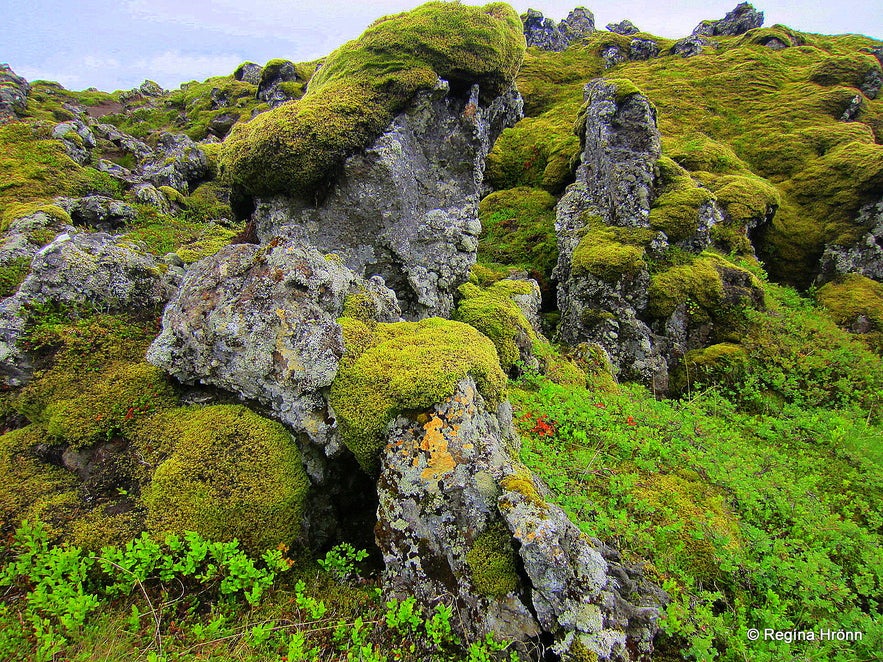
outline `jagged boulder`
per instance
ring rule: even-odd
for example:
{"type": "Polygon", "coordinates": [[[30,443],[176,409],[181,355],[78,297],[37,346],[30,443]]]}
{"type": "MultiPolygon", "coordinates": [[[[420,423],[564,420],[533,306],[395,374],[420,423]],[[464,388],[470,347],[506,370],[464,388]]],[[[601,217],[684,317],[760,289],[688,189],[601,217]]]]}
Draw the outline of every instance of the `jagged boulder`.
{"type": "Polygon", "coordinates": [[[679,55],[685,58],[696,56],[701,54],[704,46],[710,44],[703,36],[694,34],[679,40],[674,43],[670,50],[670,54],[679,55]]]}
{"type": "Polygon", "coordinates": [[[262,248],[252,244],[233,244],[190,268],[178,292],[163,314],[163,331],[148,351],[148,360],[184,383],[199,383],[219,387],[268,406],[277,418],[322,446],[330,443],[329,417],[322,393],[333,381],[343,349],[343,339],[336,321],[349,294],[361,292],[370,299],[382,302],[380,318],[391,321],[399,318],[393,303],[374,292],[385,293],[381,282],[369,287],[363,284],[334,255],[326,255],[296,242],[274,242],[262,248]]]}
{"type": "Polygon", "coordinates": [[[235,80],[258,86],[261,81],[261,76],[263,69],[260,65],[250,62],[245,62],[238,66],[233,75],[235,80]]]}
{"type": "Polygon", "coordinates": [[[752,29],[762,27],[764,19],[764,14],[754,9],[752,5],[747,2],[741,2],[733,10],[727,13],[723,19],[702,21],[693,31],[692,35],[727,36],[733,36],[742,34],[752,29]]]}
{"type": "Polygon", "coordinates": [[[27,96],[31,87],[25,79],[15,74],[7,64],[0,63],[0,124],[16,119],[27,109],[27,96]]]}
{"type": "Polygon", "coordinates": [[[209,171],[208,160],[203,150],[186,135],[165,133],[157,140],[157,149],[152,158],[142,166],[143,177],[158,187],[168,186],[184,194],[189,192],[190,186],[207,177],[209,171]]]}
{"type": "Polygon", "coordinates": [[[582,152],[575,183],[569,187],[555,209],[559,256],[555,271],[558,282],[559,337],[570,345],[591,341],[603,347],[622,377],[649,383],[658,393],[669,390],[669,375],[689,349],[704,347],[726,336],[743,306],[762,307],[762,287],[750,274],[717,255],[702,252],[712,244],[712,228],[727,220],[733,232],[747,233],[756,213],[768,218],[778,199],[767,195],[762,184],[736,177],[719,191],[728,214],[742,214],[738,218],[726,216],[711,192],[694,182],[687,172],[669,159],[660,158],[659,136],[653,106],[629,81],[597,79],[586,86],[586,104],[581,113],[582,152]],[[650,274],[650,264],[663,262],[672,247],[693,255],[687,263],[650,274]],[[762,209],[749,209],[740,203],[746,190],[763,202],[762,209]]]}
{"type": "Polygon", "coordinates": [[[302,80],[298,74],[294,63],[286,60],[272,60],[261,69],[260,78],[258,84],[257,98],[265,102],[273,108],[295,97],[286,88],[285,83],[294,83],[302,80]]]}
{"type": "Polygon", "coordinates": [[[134,312],[157,309],[169,299],[175,288],[175,280],[165,274],[165,269],[151,256],[123,238],[103,233],[81,233],[70,228],[37,252],[31,264],[29,273],[15,295],[0,302],[0,374],[6,386],[18,386],[30,381],[33,369],[29,358],[18,344],[32,309],[41,306],[53,306],[73,310],[77,309],[134,312]]]}
{"type": "Polygon", "coordinates": [[[628,60],[628,56],[620,46],[614,44],[606,47],[601,51],[601,56],[605,66],[605,69],[609,69],[628,60]]]}
{"type": "Polygon", "coordinates": [[[566,38],[562,35],[553,19],[545,18],[541,12],[529,8],[526,13],[521,17],[524,28],[524,33],[527,45],[550,51],[563,51],[568,45],[566,38]]]}
{"type": "Polygon", "coordinates": [[[610,23],[606,25],[606,29],[617,34],[628,36],[636,34],[641,31],[632,22],[626,19],[621,21],[618,23],[610,23]]]}
{"type": "Polygon", "coordinates": [[[552,650],[570,660],[586,654],[600,660],[628,660],[632,654],[649,655],[664,594],[640,579],[640,573],[631,568],[631,576],[618,564],[605,559],[602,545],[585,537],[560,509],[543,498],[543,489],[525,468],[512,459],[515,444],[508,405],[491,407],[474,380],[468,377],[459,382],[454,393],[415,418],[402,416],[392,423],[381,458],[376,539],[385,559],[384,582],[388,592],[401,597],[415,595],[422,603],[433,604],[443,595],[456,604],[464,630],[478,638],[489,632],[524,643],[531,638],[552,637],[552,650]]]}
{"type": "Polygon", "coordinates": [[[657,42],[651,39],[635,38],[630,42],[629,49],[629,60],[645,60],[659,56],[660,48],[657,42]]]}
{"type": "Polygon", "coordinates": [[[592,12],[582,7],[578,7],[570,12],[567,17],[557,24],[551,19],[545,18],[541,12],[531,9],[521,16],[527,45],[550,51],[561,51],[565,49],[571,44],[581,40],[595,31],[594,17],[592,12]]]}
{"type": "Polygon", "coordinates": [[[405,112],[398,115],[378,139],[363,152],[346,159],[342,171],[323,201],[317,205],[315,200],[280,196],[259,199],[253,217],[262,242],[276,235],[299,239],[322,251],[338,253],[348,267],[361,277],[381,276],[398,297],[404,316],[411,319],[451,314],[456,288],[466,281],[475,257],[481,228],[477,209],[482,193],[484,161],[497,135],[521,117],[522,100],[514,88],[484,104],[476,84],[465,97],[451,92],[449,84],[440,80],[434,90],[420,93],[405,112]]]}
{"type": "Polygon", "coordinates": [[[94,133],[98,137],[108,141],[125,153],[130,154],[140,161],[152,156],[153,150],[146,144],[130,135],[120,131],[111,124],[96,123],[91,126],[91,129],[94,133]]]}
{"type": "Polygon", "coordinates": [[[56,204],[69,214],[72,222],[77,225],[87,226],[105,232],[112,232],[136,217],[136,210],[129,204],[106,196],[96,195],[91,195],[78,198],[56,198],[56,204]]]}
{"type": "Polygon", "coordinates": [[[91,159],[90,150],[96,146],[95,136],[89,127],[80,120],[73,120],[66,122],[60,123],[55,126],[52,133],[53,138],[61,140],[69,156],[80,165],[86,165],[91,159]]]}

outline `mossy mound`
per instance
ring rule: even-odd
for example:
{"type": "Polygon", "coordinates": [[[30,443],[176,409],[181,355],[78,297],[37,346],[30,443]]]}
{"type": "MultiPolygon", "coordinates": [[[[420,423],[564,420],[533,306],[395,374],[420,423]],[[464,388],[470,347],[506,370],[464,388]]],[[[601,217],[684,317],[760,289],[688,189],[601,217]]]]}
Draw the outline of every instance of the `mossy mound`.
{"type": "Polygon", "coordinates": [[[575,276],[590,274],[610,283],[615,283],[623,277],[634,276],[647,268],[644,246],[652,239],[654,232],[648,229],[632,228],[623,228],[607,226],[599,219],[592,219],[586,227],[583,235],[573,252],[572,261],[572,271],[575,276]]]}
{"type": "Polygon", "coordinates": [[[883,353],[883,284],[877,282],[858,274],[848,274],[821,287],[816,294],[817,301],[828,310],[837,324],[860,335],[879,353],[883,353]]]}
{"type": "Polygon", "coordinates": [[[333,52],[312,80],[306,95],[234,128],[221,153],[221,169],[234,185],[255,196],[285,193],[307,198],[333,175],[348,155],[368,145],[410,101],[418,90],[432,88],[439,76],[458,89],[478,82],[483,99],[494,98],[512,83],[523,58],[525,46],[521,23],[515,11],[500,2],[474,8],[454,3],[430,2],[412,11],[379,19],[359,38],[333,52]]]}
{"type": "Polygon", "coordinates": [[[674,393],[681,392],[700,385],[719,384],[734,384],[740,381],[747,371],[749,357],[744,348],[737,344],[729,343],[718,343],[702,349],[692,350],[687,352],[671,379],[671,387],[674,393]]]}
{"type": "Polygon", "coordinates": [[[539,282],[544,294],[551,295],[551,276],[558,258],[557,241],[554,227],[556,198],[545,190],[525,186],[492,193],[483,199],[479,206],[479,216],[482,226],[482,234],[479,241],[478,258],[480,263],[497,263],[525,269],[539,282]]]}
{"type": "Polygon", "coordinates": [[[727,505],[725,495],[692,472],[684,471],[677,473],[661,473],[645,476],[634,488],[633,516],[641,518],[646,517],[656,525],[663,534],[657,541],[657,560],[665,559],[665,565],[680,567],[702,581],[712,581],[723,576],[719,560],[741,547],[742,541],[738,520],[727,505]]]}
{"type": "Polygon", "coordinates": [[[378,455],[384,444],[384,429],[394,417],[403,413],[424,411],[453,394],[459,382],[468,376],[472,377],[492,409],[502,400],[507,378],[500,367],[496,349],[491,341],[474,328],[463,323],[435,318],[415,322],[379,323],[372,327],[353,319],[343,318],[339,321],[343,329],[346,351],[330,393],[329,401],[336,415],[345,445],[352,451],[361,466],[370,473],[375,473],[378,466],[378,455]]]}
{"type": "Polygon", "coordinates": [[[77,478],[65,469],[42,462],[32,453],[35,446],[48,443],[44,428],[38,425],[30,425],[0,436],[0,494],[0,531],[8,533],[15,529],[22,520],[39,518],[49,526],[50,533],[54,536],[59,534],[76,515],[80,505],[77,478]]]}
{"type": "Polygon", "coordinates": [[[147,529],[155,533],[195,531],[208,539],[226,541],[237,538],[245,549],[258,553],[281,543],[290,544],[300,535],[304,501],[309,485],[295,441],[282,425],[263,417],[240,405],[215,405],[174,409],[155,416],[141,426],[138,435],[140,445],[172,441],[174,449],[170,456],[156,468],[151,482],[143,491],[143,500],[148,510],[147,529]]]}
{"type": "Polygon", "coordinates": [[[501,280],[485,289],[470,283],[462,285],[458,290],[461,297],[456,313],[456,319],[475,328],[491,339],[495,346],[503,370],[509,372],[522,357],[522,348],[529,348],[537,339],[536,333],[522,312],[513,300],[514,296],[531,294],[531,285],[525,281],[501,280]]]}
{"type": "Polygon", "coordinates": [[[473,584],[480,593],[491,597],[500,598],[518,589],[519,579],[515,563],[515,554],[512,544],[512,536],[502,524],[495,524],[477,536],[466,556],[466,561],[470,571],[473,584]]]}

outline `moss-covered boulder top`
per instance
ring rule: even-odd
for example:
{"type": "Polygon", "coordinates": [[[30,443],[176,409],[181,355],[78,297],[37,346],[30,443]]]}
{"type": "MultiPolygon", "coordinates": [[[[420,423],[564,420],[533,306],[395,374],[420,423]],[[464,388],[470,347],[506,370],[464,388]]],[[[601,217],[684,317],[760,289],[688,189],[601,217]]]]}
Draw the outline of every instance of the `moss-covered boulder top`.
{"type": "Polygon", "coordinates": [[[432,88],[439,77],[449,81],[455,91],[477,83],[483,100],[493,98],[513,83],[526,49],[520,19],[511,7],[499,2],[476,8],[455,3],[430,2],[412,11],[383,18],[375,22],[359,39],[349,42],[330,55],[310,83],[306,95],[233,129],[221,152],[221,168],[233,184],[251,195],[288,194],[307,198],[329,179],[347,156],[371,143],[419,90],[432,88]]]}

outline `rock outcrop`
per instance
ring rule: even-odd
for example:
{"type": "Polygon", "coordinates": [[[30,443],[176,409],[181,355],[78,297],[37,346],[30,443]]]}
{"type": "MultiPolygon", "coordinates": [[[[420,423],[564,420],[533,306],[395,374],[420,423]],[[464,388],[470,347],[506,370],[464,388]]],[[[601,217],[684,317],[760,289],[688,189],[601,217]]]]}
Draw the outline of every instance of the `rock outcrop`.
{"type": "Polygon", "coordinates": [[[252,244],[235,244],[190,268],[177,295],[163,313],[163,331],[150,348],[147,359],[184,383],[199,383],[219,387],[269,407],[277,418],[322,447],[330,442],[327,407],[321,393],[333,382],[343,350],[343,339],[336,320],[342,312],[347,295],[363,290],[381,302],[381,320],[392,321],[399,319],[394,299],[377,280],[371,287],[361,284],[336,256],[327,256],[296,242],[274,242],[262,248],[252,244]]]}
{"type": "Polygon", "coordinates": [[[692,35],[725,36],[733,36],[742,34],[752,29],[762,27],[764,19],[764,14],[754,9],[752,5],[747,2],[741,2],[733,10],[727,13],[723,19],[702,21],[693,31],[692,35]]]}
{"type": "MultiPolygon", "coordinates": [[[[284,84],[297,82],[301,80],[297,73],[294,63],[286,60],[273,60],[261,69],[258,85],[257,98],[266,102],[272,109],[295,97],[286,90],[284,84]]],[[[241,70],[242,75],[253,76],[253,69],[241,70]]]]}
{"type": "Polygon", "coordinates": [[[31,87],[26,80],[15,74],[7,64],[0,64],[0,124],[16,119],[27,109],[27,97],[31,87]]]}
{"type": "Polygon", "coordinates": [[[590,654],[601,660],[625,660],[650,653],[659,608],[666,597],[640,580],[640,572],[606,561],[600,544],[585,537],[560,509],[542,497],[543,487],[512,458],[514,441],[508,405],[504,403],[497,412],[489,411],[473,380],[462,380],[455,393],[418,418],[400,417],[390,428],[378,483],[380,500],[376,538],[385,560],[384,582],[399,597],[414,595],[427,604],[445,595],[456,604],[464,628],[472,636],[480,638],[491,631],[520,642],[551,636],[553,650],[564,657],[590,654]]]}
{"type": "Polygon", "coordinates": [[[531,9],[521,16],[527,45],[550,51],[561,51],[565,49],[571,44],[581,40],[595,31],[594,17],[592,12],[582,7],[578,7],[570,12],[567,17],[557,24],[551,19],[545,18],[541,12],[531,9]]]}
{"type": "Polygon", "coordinates": [[[6,386],[20,386],[30,380],[33,369],[29,358],[19,343],[32,310],[41,307],[60,308],[70,311],[82,310],[123,311],[135,313],[159,308],[169,299],[175,288],[175,279],[165,274],[165,270],[154,258],[120,237],[102,233],[80,233],[70,228],[36,253],[30,265],[30,271],[15,295],[0,302],[0,376],[6,386]]]}
{"type": "Polygon", "coordinates": [[[725,219],[713,196],[686,177],[682,191],[695,201],[682,211],[693,218],[686,226],[669,221],[665,210],[672,196],[659,196],[664,184],[660,169],[660,145],[654,109],[647,99],[628,81],[598,79],[587,84],[580,128],[583,150],[575,181],[558,203],[556,217],[559,257],[555,272],[558,282],[559,336],[565,343],[595,342],[604,348],[622,377],[649,383],[658,393],[669,391],[669,374],[687,350],[708,345],[726,333],[729,306],[762,306],[761,288],[751,275],[718,256],[701,253],[712,243],[711,228],[725,219]],[[663,261],[671,245],[696,256],[691,263],[651,274],[647,260],[663,261]]]}
{"type": "Polygon", "coordinates": [[[839,275],[855,273],[883,283],[883,200],[876,203],[867,204],[861,208],[855,222],[856,226],[869,228],[857,241],[849,245],[830,245],[826,247],[820,262],[820,272],[819,281],[825,282],[839,275]]]}
{"type": "Polygon", "coordinates": [[[280,196],[258,200],[253,217],[259,238],[265,242],[277,235],[307,243],[321,251],[340,255],[347,267],[364,279],[379,274],[398,297],[403,315],[410,319],[450,315],[457,287],[465,282],[476,255],[480,229],[477,208],[483,189],[484,160],[498,134],[521,117],[522,100],[514,88],[486,104],[480,102],[478,85],[473,86],[466,97],[451,93],[448,82],[440,81],[434,90],[420,93],[405,112],[398,115],[380,137],[362,153],[350,157],[322,202],[280,196]]]}
{"type": "Polygon", "coordinates": [[[606,25],[606,29],[611,32],[622,35],[629,36],[636,34],[640,31],[632,22],[626,19],[621,21],[618,23],[610,23],[606,25]]]}

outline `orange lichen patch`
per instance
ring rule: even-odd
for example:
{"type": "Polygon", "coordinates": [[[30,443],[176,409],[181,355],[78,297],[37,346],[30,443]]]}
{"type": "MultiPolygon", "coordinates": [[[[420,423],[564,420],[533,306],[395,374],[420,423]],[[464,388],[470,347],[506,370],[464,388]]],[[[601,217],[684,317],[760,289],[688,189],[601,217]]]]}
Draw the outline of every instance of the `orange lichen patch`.
{"type": "Polygon", "coordinates": [[[446,473],[454,469],[456,463],[448,448],[448,441],[442,430],[446,424],[438,417],[434,415],[431,420],[423,426],[426,433],[421,443],[421,450],[428,452],[426,468],[422,471],[421,476],[424,480],[436,480],[446,473]]]}

